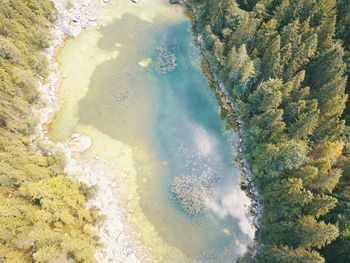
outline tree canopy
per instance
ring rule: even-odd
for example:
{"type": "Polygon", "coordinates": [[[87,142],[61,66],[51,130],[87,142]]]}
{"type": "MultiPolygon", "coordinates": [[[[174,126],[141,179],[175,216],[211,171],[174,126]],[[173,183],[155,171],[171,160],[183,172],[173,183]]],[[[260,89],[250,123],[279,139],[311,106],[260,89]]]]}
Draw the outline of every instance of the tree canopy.
{"type": "Polygon", "coordinates": [[[43,80],[47,74],[47,63],[46,58],[42,53],[43,48],[48,46],[50,39],[50,27],[55,18],[53,4],[48,0],[9,0],[0,2],[0,157],[0,261],[11,263],[85,262],[95,263],[94,250],[98,242],[93,226],[97,220],[97,211],[93,209],[87,210],[86,205],[89,188],[63,172],[64,161],[59,154],[51,154],[34,143],[30,137],[36,122],[31,109],[38,100],[37,86],[39,79],[43,80]]]}
{"type": "Polygon", "coordinates": [[[199,14],[198,29],[203,38],[203,52],[219,82],[224,83],[234,103],[235,112],[243,122],[244,156],[248,161],[253,175],[253,182],[258,188],[264,213],[260,216],[261,226],[257,234],[258,247],[255,252],[242,258],[240,262],[311,262],[347,262],[350,258],[345,248],[349,243],[349,217],[345,216],[348,207],[350,162],[349,139],[345,122],[350,116],[346,107],[348,96],[347,82],[349,54],[349,1],[337,0],[238,0],[212,1],[199,0],[192,1],[199,14]]]}

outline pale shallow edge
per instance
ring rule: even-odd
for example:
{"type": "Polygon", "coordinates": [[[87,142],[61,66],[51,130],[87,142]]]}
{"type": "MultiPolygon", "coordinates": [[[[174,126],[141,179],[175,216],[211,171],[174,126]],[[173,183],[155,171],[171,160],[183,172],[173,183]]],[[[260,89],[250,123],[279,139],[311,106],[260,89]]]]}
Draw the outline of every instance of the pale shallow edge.
{"type": "MultiPolygon", "coordinates": [[[[97,248],[96,255],[97,260],[102,263],[113,262],[134,263],[149,262],[148,254],[143,253],[141,258],[134,253],[134,248],[141,245],[124,231],[122,215],[124,210],[116,204],[119,202],[105,202],[102,200],[118,200],[119,197],[113,189],[114,179],[111,173],[105,174],[99,163],[95,160],[86,160],[83,162],[77,162],[73,157],[75,153],[87,150],[91,145],[91,140],[88,136],[74,135],[69,142],[60,143],[56,143],[51,140],[48,133],[48,125],[54,114],[61,108],[57,96],[57,92],[61,81],[63,77],[60,73],[56,57],[57,52],[64,46],[66,36],[72,37],[76,37],[87,28],[92,28],[97,26],[101,17],[101,7],[108,7],[108,1],[88,0],[75,0],[73,8],[67,9],[67,0],[52,0],[58,12],[58,18],[55,24],[52,28],[52,39],[50,47],[44,50],[44,53],[47,57],[49,64],[49,75],[45,83],[41,82],[38,83],[38,89],[40,93],[41,100],[33,109],[34,114],[38,119],[38,123],[36,128],[36,132],[32,137],[32,141],[39,141],[50,146],[53,151],[60,151],[64,153],[66,157],[66,172],[70,174],[83,174],[77,178],[90,186],[97,184],[99,190],[94,199],[88,202],[87,207],[97,206],[105,217],[105,221],[95,229],[104,247],[97,248]],[[103,178],[103,180],[93,180],[99,177],[103,178]]],[[[138,251],[144,250],[138,247],[138,251]]]]}

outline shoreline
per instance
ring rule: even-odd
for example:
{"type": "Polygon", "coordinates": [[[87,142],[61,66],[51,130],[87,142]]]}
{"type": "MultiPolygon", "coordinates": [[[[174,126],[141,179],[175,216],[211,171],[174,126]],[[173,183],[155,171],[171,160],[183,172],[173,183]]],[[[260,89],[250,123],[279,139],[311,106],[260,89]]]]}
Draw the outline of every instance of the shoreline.
{"type": "MultiPolygon", "coordinates": [[[[50,73],[45,84],[40,83],[38,88],[41,100],[34,110],[36,116],[40,116],[36,131],[35,138],[50,146],[50,150],[54,152],[60,151],[64,153],[66,162],[65,171],[71,175],[80,175],[76,178],[90,187],[97,186],[98,191],[95,197],[87,202],[87,208],[99,207],[99,215],[105,220],[94,227],[103,247],[96,247],[96,259],[102,263],[112,262],[137,263],[152,262],[149,251],[141,244],[133,224],[128,218],[127,202],[119,193],[117,187],[119,181],[128,176],[112,169],[109,165],[107,160],[102,159],[98,156],[90,156],[81,160],[79,156],[91,147],[93,142],[90,137],[78,133],[74,134],[65,142],[56,142],[51,138],[48,130],[50,122],[63,104],[59,100],[58,93],[61,82],[66,78],[60,71],[60,66],[57,59],[57,54],[64,46],[67,36],[73,38],[77,37],[86,30],[98,27],[101,17],[101,10],[109,5],[111,1],[101,0],[76,0],[76,4],[73,9],[69,9],[64,5],[65,0],[53,0],[59,16],[52,28],[53,39],[49,48],[43,51],[48,57],[50,73]]],[[[203,59],[207,58],[202,54],[203,59]]],[[[240,148],[242,143],[240,140],[240,148]]]]}
{"type": "Polygon", "coordinates": [[[251,208],[253,212],[253,223],[256,229],[255,236],[259,232],[260,226],[260,218],[263,208],[260,201],[261,198],[255,185],[252,180],[252,175],[248,161],[244,158],[243,153],[244,145],[243,136],[244,123],[235,112],[235,103],[229,96],[224,83],[220,82],[211,67],[208,56],[206,55],[206,51],[203,46],[203,38],[198,29],[198,15],[196,9],[187,0],[180,0],[178,4],[184,5],[188,10],[191,17],[193,29],[193,33],[195,37],[195,41],[199,48],[202,56],[202,60],[205,65],[202,65],[203,69],[203,72],[207,77],[209,84],[215,91],[217,99],[222,111],[227,111],[231,115],[225,114],[225,120],[230,127],[237,131],[239,139],[238,148],[237,153],[238,153],[236,161],[241,169],[241,173],[244,178],[244,186],[247,188],[243,190],[251,200],[251,208]],[[232,117],[229,121],[228,117],[232,117]]]}
{"type": "Polygon", "coordinates": [[[97,186],[97,194],[85,204],[88,208],[97,207],[99,211],[99,216],[104,219],[94,227],[102,247],[96,247],[96,259],[101,263],[113,262],[134,263],[150,262],[148,253],[136,237],[136,233],[132,233],[131,224],[126,218],[127,210],[123,205],[125,201],[117,194],[116,183],[117,177],[123,177],[123,174],[118,174],[107,168],[107,164],[100,161],[97,156],[88,159],[80,160],[80,155],[92,146],[92,139],[88,136],[77,134],[72,134],[70,139],[64,142],[56,142],[51,139],[48,130],[49,124],[60,109],[62,103],[59,102],[58,93],[61,82],[65,77],[60,72],[60,66],[57,60],[57,54],[64,45],[67,37],[75,38],[88,29],[96,28],[102,17],[102,8],[108,7],[110,0],[76,0],[72,6],[68,7],[65,0],[53,0],[58,16],[56,22],[51,28],[52,36],[51,45],[42,52],[47,55],[49,72],[45,83],[38,83],[38,90],[40,94],[40,101],[33,110],[38,119],[35,135],[31,138],[49,146],[52,152],[63,152],[65,156],[65,172],[70,175],[75,175],[77,179],[90,187],[97,186]]]}

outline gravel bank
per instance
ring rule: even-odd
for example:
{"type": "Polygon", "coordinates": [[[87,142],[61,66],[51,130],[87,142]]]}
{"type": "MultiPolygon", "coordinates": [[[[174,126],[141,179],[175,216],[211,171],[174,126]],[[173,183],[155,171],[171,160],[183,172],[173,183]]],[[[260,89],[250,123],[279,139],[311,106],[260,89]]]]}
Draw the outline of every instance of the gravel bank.
{"type": "Polygon", "coordinates": [[[125,177],[126,175],[108,169],[108,164],[97,157],[82,160],[79,158],[80,154],[88,149],[93,143],[90,137],[80,134],[72,134],[71,138],[67,141],[62,143],[56,143],[51,140],[48,135],[48,124],[55,113],[59,110],[60,106],[56,95],[61,81],[64,77],[59,73],[59,65],[56,60],[56,53],[64,44],[66,37],[76,37],[87,28],[97,27],[102,16],[102,12],[103,8],[108,8],[110,0],[53,0],[58,12],[58,19],[52,30],[53,39],[50,47],[44,51],[48,58],[50,74],[45,83],[39,83],[38,88],[41,95],[41,101],[33,110],[38,119],[38,124],[36,128],[36,133],[32,140],[39,140],[44,143],[50,145],[54,151],[63,151],[66,156],[66,172],[70,174],[81,174],[78,179],[90,186],[96,185],[98,189],[95,199],[88,202],[89,207],[95,206],[99,208],[101,216],[105,219],[100,225],[96,226],[97,232],[103,247],[96,250],[96,257],[98,262],[105,263],[109,262],[122,263],[136,263],[149,262],[149,257],[140,243],[133,236],[130,225],[125,221],[125,209],[119,205],[122,201],[117,191],[116,182],[119,177],[125,177]]]}

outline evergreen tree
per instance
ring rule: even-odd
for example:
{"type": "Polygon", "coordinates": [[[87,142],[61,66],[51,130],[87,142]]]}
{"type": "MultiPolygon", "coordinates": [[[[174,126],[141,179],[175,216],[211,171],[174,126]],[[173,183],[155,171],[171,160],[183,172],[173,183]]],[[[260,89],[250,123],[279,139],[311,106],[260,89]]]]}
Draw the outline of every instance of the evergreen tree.
{"type": "MultiPolygon", "coordinates": [[[[350,165],[342,165],[339,169],[339,160],[346,164],[348,157],[342,157],[344,144],[342,137],[346,125],[341,118],[347,98],[345,90],[348,71],[344,62],[347,56],[342,46],[344,40],[349,2],[341,0],[337,0],[337,8],[341,6],[344,10],[336,10],[336,0],[298,0],[265,0],[255,1],[239,0],[231,6],[237,16],[234,24],[223,22],[221,28],[214,31],[221,44],[221,58],[226,56],[226,60],[215,64],[215,72],[219,66],[220,74],[232,97],[236,100],[235,109],[243,121],[244,154],[251,166],[253,183],[258,187],[264,209],[260,220],[261,226],[258,236],[258,247],[255,252],[247,255],[240,261],[245,262],[324,262],[323,258],[314,250],[326,246],[322,253],[331,259],[329,245],[338,235],[338,227],[346,221],[333,219],[342,212],[335,212],[341,202],[333,193],[339,191],[336,186],[345,188],[343,179],[339,185],[344,167],[350,171],[350,165]],[[248,72],[254,68],[254,75],[248,73],[248,79],[240,76],[246,67],[248,72]],[[343,42],[335,40],[335,36],[342,38],[343,42]],[[247,29],[247,37],[243,34],[247,29]],[[319,220],[327,219],[327,223],[319,220]],[[331,220],[328,215],[334,215],[331,220]]],[[[334,242],[342,252],[347,239],[341,227],[339,238],[334,242]]],[[[210,18],[214,2],[202,4],[210,18]]],[[[217,52],[208,51],[213,62],[217,61],[217,52]]],[[[207,19],[203,23],[220,25],[207,19]]],[[[218,18],[216,9],[212,15],[218,18]]],[[[229,2],[223,1],[219,7],[229,2]]],[[[349,178],[345,172],[343,178],[349,178]]]]}
{"type": "Polygon", "coordinates": [[[323,257],[318,253],[314,251],[309,251],[305,249],[301,248],[293,249],[286,247],[288,246],[280,247],[275,246],[265,249],[265,253],[263,259],[262,258],[262,263],[324,263],[325,261],[323,257]]]}
{"type": "Polygon", "coordinates": [[[289,220],[297,218],[303,213],[302,208],[311,202],[313,198],[313,196],[311,192],[303,188],[302,180],[294,178],[287,178],[289,179],[277,180],[271,184],[267,185],[264,189],[262,198],[263,197],[265,205],[265,211],[270,222],[274,222],[282,220],[289,220]]]}
{"type": "Polygon", "coordinates": [[[0,152],[1,156],[0,165],[0,261],[8,263],[22,263],[87,262],[91,263],[95,262],[94,248],[98,245],[93,226],[97,219],[97,214],[95,210],[86,208],[86,186],[64,173],[63,168],[64,160],[57,154],[52,153],[48,154],[32,141],[31,134],[36,124],[32,111],[33,104],[37,101],[37,85],[39,78],[43,80],[47,73],[47,62],[45,57],[42,53],[42,49],[48,45],[50,39],[49,28],[54,20],[53,2],[46,0],[9,0],[0,2],[0,152]]]}

